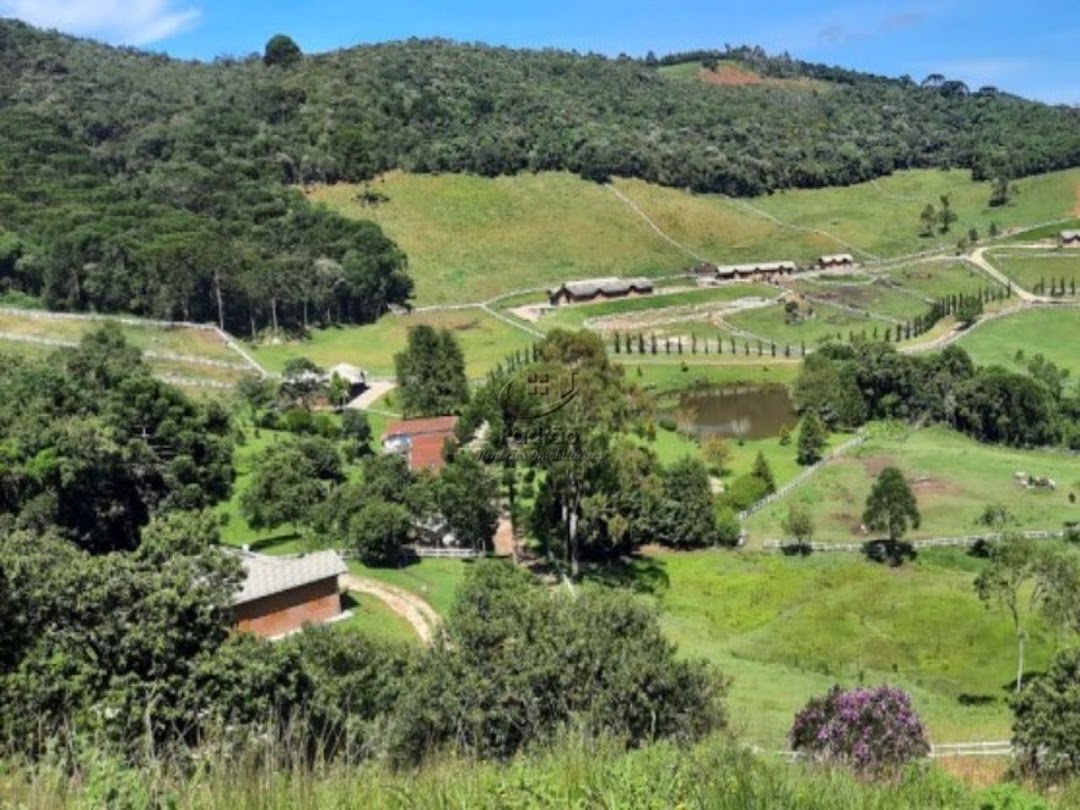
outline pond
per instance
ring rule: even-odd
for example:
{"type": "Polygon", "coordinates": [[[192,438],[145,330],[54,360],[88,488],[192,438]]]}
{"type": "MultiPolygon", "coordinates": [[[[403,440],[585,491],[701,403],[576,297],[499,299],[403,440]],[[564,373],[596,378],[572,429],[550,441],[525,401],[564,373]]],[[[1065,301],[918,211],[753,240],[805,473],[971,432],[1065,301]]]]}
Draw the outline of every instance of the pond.
{"type": "Polygon", "coordinates": [[[714,434],[749,439],[761,439],[778,435],[784,427],[794,430],[799,420],[787,388],[780,384],[747,384],[683,392],[678,407],[668,415],[678,423],[680,429],[700,435],[714,434]]]}

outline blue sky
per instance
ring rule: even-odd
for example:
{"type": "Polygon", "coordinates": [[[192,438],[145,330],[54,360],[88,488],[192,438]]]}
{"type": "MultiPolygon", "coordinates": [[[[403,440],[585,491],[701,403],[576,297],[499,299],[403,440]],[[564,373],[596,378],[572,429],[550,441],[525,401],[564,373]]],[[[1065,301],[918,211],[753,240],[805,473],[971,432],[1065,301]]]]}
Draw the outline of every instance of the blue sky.
{"type": "Polygon", "coordinates": [[[787,51],[798,57],[890,75],[910,74],[918,80],[935,71],[977,87],[986,84],[1050,102],[1080,104],[1080,17],[1074,4],[1058,0],[1035,0],[1026,4],[999,0],[939,0],[933,3],[874,3],[795,0],[729,3],[718,0],[548,0],[529,4],[512,0],[409,0],[370,2],[363,0],[29,0],[0,0],[0,15],[116,43],[131,44],[185,58],[209,59],[221,55],[243,55],[259,50],[273,33],[288,33],[309,53],[367,42],[430,36],[517,46],[552,46],[605,53],[640,55],[730,44],[760,44],[771,52],[787,51]]]}

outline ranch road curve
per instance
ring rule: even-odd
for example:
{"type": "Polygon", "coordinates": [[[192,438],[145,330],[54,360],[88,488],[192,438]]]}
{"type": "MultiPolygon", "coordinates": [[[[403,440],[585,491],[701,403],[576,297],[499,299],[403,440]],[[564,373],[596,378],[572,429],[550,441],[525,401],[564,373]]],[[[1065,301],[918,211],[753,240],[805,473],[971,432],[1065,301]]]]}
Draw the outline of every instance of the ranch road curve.
{"type": "Polygon", "coordinates": [[[433,640],[435,630],[441,621],[439,614],[423,599],[403,589],[368,578],[350,574],[342,574],[340,582],[345,590],[371,595],[383,601],[389,608],[409,622],[424,646],[430,646],[433,640]]]}

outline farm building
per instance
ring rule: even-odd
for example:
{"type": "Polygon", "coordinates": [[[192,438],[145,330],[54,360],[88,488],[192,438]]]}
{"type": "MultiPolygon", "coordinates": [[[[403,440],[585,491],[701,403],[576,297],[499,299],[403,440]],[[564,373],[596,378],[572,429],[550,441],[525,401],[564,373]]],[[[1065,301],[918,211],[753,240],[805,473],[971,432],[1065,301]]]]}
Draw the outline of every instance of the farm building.
{"type": "Polygon", "coordinates": [[[1080,231],[1076,230],[1066,230],[1060,232],[1059,239],[1059,244],[1063,246],[1072,247],[1080,247],[1080,231]]]}
{"type": "Polygon", "coordinates": [[[688,274],[690,274],[701,277],[712,277],[716,275],[718,268],[716,265],[709,262],[701,262],[689,269],[688,274]]]}
{"type": "Polygon", "coordinates": [[[346,397],[350,399],[360,394],[367,387],[366,378],[366,372],[356,366],[345,363],[340,363],[326,371],[325,380],[328,385],[336,375],[347,387],[346,397]]]}
{"type": "Polygon", "coordinates": [[[566,282],[549,290],[549,298],[552,306],[567,303],[585,302],[600,299],[610,299],[636,295],[651,294],[654,290],[653,282],[645,278],[623,279],[611,277],[605,278],[566,282]]]}
{"type": "Polygon", "coordinates": [[[351,387],[362,387],[366,385],[366,373],[358,367],[347,363],[339,363],[327,371],[327,378],[331,380],[335,374],[343,381],[351,387]]]}
{"type": "Polygon", "coordinates": [[[434,418],[396,421],[388,425],[382,440],[383,452],[395,452],[404,456],[411,470],[429,469],[439,471],[443,465],[442,449],[446,440],[453,437],[457,421],[456,415],[434,418]]]}
{"type": "Polygon", "coordinates": [[[342,617],[341,600],[338,579],[347,569],[340,556],[334,551],[323,551],[290,557],[258,554],[246,550],[240,553],[245,576],[240,590],[233,599],[234,618],[239,629],[267,638],[278,638],[298,630],[306,623],[322,623],[342,617]]]}
{"type": "Polygon", "coordinates": [[[722,266],[716,268],[716,277],[723,280],[740,279],[768,280],[777,276],[785,276],[795,273],[797,266],[793,261],[768,261],[722,266]]]}
{"type": "Polygon", "coordinates": [[[817,264],[819,268],[846,268],[853,267],[855,263],[853,256],[850,254],[837,254],[833,255],[825,255],[820,257],[817,264]]]}

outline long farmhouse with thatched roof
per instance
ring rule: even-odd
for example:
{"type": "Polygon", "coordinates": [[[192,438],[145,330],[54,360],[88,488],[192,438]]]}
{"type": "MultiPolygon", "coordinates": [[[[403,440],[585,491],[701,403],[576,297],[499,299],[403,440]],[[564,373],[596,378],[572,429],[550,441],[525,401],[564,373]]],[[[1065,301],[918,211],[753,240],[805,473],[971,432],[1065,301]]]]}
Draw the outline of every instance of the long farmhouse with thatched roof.
{"type": "Polygon", "coordinates": [[[549,298],[552,306],[567,303],[585,302],[600,299],[610,299],[630,296],[652,294],[655,286],[651,280],[643,278],[624,279],[613,277],[566,282],[549,290],[549,298]]]}

